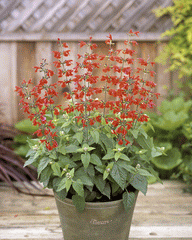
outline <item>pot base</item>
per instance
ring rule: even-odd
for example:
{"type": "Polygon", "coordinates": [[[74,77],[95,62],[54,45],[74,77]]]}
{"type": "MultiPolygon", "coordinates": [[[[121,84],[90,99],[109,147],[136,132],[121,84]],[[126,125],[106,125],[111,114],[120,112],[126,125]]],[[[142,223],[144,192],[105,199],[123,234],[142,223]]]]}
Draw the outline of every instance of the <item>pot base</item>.
{"type": "MultiPolygon", "coordinates": [[[[61,224],[62,229],[64,237],[64,240],[127,240],[129,235],[130,228],[135,204],[132,207],[128,213],[125,211],[122,200],[115,201],[102,203],[98,203],[86,202],[85,209],[82,214],[78,212],[70,199],[60,200],[56,193],[55,196],[56,202],[59,213],[61,224]]],[[[138,191],[135,192],[136,195],[135,202],[138,194],[138,191]]]]}

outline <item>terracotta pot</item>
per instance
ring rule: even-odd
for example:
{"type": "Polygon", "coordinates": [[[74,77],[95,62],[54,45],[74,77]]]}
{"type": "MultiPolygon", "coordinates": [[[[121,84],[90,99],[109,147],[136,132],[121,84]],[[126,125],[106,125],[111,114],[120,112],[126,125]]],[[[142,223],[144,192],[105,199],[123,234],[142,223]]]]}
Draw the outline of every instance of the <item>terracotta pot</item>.
{"type": "MultiPolygon", "coordinates": [[[[55,193],[56,202],[60,218],[62,230],[64,236],[64,240],[128,240],[129,234],[135,203],[132,207],[128,213],[125,211],[122,200],[107,202],[95,202],[86,202],[85,209],[82,214],[78,212],[70,199],[65,199],[63,202],[55,193]]],[[[136,202],[138,191],[136,191],[136,195],[135,202],[136,202]]]]}

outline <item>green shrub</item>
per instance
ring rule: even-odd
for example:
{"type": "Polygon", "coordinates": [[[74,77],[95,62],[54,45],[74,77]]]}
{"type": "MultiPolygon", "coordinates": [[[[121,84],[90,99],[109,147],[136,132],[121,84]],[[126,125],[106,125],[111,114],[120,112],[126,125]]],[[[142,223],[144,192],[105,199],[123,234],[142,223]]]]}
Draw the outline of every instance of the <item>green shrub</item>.
{"type": "Polygon", "coordinates": [[[186,101],[181,97],[177,97],[171,101],[164,100],[158,109],[161,114],[153,113],[147,113],[150,117],[150,124],[154,127],[154,132],[149,126],[146,130],[150,136],[154,138],[155,144],[165,149],[164,151],[166,155],[164,155],[157,157],[152,160],[153,163],[159,171],[160,177],[168,178],[173,177],[177,178],[182,177],[189,185],[192,181],[192,146],[191,142],[192,136],[192,116],[191,112],[192,102],[191,100],[186,101]]]}

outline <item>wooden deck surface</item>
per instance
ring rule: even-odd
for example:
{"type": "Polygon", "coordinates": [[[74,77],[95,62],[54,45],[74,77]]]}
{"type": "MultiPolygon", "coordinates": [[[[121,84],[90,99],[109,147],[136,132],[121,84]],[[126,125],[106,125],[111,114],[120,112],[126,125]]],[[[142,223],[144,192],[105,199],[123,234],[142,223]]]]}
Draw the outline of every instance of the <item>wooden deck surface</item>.
{"type": "MultiPolygon", "coordinates": [[[[130,240],[141,239],[156,239],[183,240],[192,239],[192,194],[187,193],[183,193],[184,184],[177,181],[165,181],[163,185],[158,183],[149,186],[147,197],[140,193],[139,194],[134,213],[130,235],[130,240]]],[[[60,225],[58,213],[56,207],[55,201],[53,197],[36,197],[17,193],[5,185],[0,185],[0,239],[3,240],[46,240],[63,240],[60,225]]]]}

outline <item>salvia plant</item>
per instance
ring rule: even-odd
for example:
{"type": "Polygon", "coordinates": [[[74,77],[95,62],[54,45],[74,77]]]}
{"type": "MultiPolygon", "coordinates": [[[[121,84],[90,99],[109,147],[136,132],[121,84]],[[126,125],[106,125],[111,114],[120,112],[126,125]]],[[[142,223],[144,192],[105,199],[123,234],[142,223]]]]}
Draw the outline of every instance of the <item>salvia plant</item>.
{"type": "Polygon", "coordinates": [[[39,66],[35,66],[36,71],[42,72],[42,78],[36,86],[32,85],[32,81],[23,81],[22,86],[15,89],[21,98],[20,102],[33,124],[39,127],[36,132],[38,139],[28,139],[30,148],[25,166],[32,164],[37,167],[39,179],[45,187],[52,188],[61,199],[71,198],[78,211],[84,211],[85,202],[108,201],[122,199],[127,212],[135,200],[136,189],[146,195],[148,182],[147,178],[151,176],[158,177],[151,164],[151,159],[162,154],[162,149],[154,146],[152,138],[148,137],[142,126],[147,123],[149,118],[143,111],[154,106],[153,99],[160,94],[154,92],[155,82],[147,80],[148,74],[154,77],[154,71],[148,71],[149,64],[153,66],[154,62],[136,57],[134,47],[137,42],[130,40],[130,36],[138,35],[138,32],[129,31],[129,40],[124,41],[124,49],[116,49],[110,33],[105,43],[110,48],[107,55],[100,55],[94,52],[98,45],[92,42],[92,36],[88,42],[80,42],[79,46],[86,49],[84,54],[77,54],[78,62],[74,62],[70,57],[71,51],[66,43],[62,43],[58,38],[60,51],[54,51],[54,56],[57,60],[53,62],[57,70],[57,74],[48,68],[45,59],[39,66]],[[66,100],[64,106],[55,104],[55,100],[58,95],[57,89],[66,87],[71,90],[68,92],[64,91],[63,96],[66,100]],[[50,84],[50,79],[55,73],[59,80],[55,83],[50,84]],[[95,69],[101,69],[102,76],[95,75],[95,69]],[[133,68],[134,62],[138,62],[139,67],[133,68]]]}

